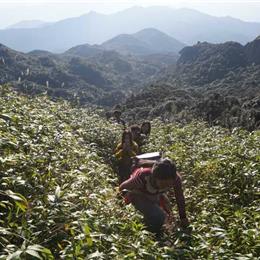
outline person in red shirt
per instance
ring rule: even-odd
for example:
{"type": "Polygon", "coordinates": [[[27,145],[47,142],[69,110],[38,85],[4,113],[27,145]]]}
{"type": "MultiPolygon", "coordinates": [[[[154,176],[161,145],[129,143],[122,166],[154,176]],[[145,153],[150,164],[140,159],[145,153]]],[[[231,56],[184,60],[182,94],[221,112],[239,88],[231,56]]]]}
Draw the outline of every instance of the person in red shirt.
{"type": "Polygon", "coordinates": [[[163,226],[171,215],[171,209],[169,200],[166,195],[165,192],[172,188],[174,189],[177,204],[182,227],[188,225],[188,220],[186,216],[185,205],[185,199],[183,194],[181,178],[178,172],[177,174],[175,163],[168,159],[162,159],[155,162],[145,162],[146,168],[140,167],[134,170],[129,179],[125,181],[120,185],[119,190],[124,196],[127,203],[132,203],[133,206],[143,214],[145,224],[150,232],[161,234],[163,226]]]}

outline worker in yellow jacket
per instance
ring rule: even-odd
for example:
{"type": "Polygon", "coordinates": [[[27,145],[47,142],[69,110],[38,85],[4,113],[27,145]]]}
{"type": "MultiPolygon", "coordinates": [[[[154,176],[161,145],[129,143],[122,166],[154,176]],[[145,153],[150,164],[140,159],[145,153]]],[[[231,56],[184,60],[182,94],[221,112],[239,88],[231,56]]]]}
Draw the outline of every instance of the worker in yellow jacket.
{"type": "Polygon", "coordinates": [[[117,146],[115,150],[115,156],[118,160],[118,172],[119,182],[121,183],[130,177],[132,162],[132,157],[134,157],[138,154],[139,150],[139,146],[133,141],[132,134],[129,130],[125,130],[122,135],[122,139],[121,141],[117,146]]]}

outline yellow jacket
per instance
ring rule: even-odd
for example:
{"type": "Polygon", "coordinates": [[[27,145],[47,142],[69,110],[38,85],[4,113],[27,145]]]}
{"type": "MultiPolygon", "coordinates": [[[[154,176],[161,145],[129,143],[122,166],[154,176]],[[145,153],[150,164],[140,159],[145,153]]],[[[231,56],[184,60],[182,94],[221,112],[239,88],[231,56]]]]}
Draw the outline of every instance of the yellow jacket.
{"type": "Polygon", "coordinates": [[[123,148],[122,143],[119,143],[116,148],[115,150],[115,154],[116,158],[120,160],[123,159],[130,158],[137,155],[139,151],[139,147],[136,142],[133,142],[131,146],[131,147],[130,151],[124,151],[123,148]]]}

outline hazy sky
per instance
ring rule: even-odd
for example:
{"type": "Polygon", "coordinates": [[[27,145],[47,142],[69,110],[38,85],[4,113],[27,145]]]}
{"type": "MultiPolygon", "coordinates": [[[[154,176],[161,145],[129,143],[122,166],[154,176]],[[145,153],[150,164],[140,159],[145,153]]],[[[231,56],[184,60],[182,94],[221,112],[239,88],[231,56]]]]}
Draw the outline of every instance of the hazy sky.
{"type": "Polygon", "coordinates": [[[5,27],[23,20],[32,20],[55,21],[70,17],[80,16],[81,15],[87,13],[92,10],[98,12],[108,14],[122,10],[134,6],[168,6],[174,8],[180,8],[184,7],[196,9],[202,12],[217,16],[232,16],[243,20],[260,22],[260,0],[199,0],[131,0],[0,0],[0,28],[5,28],[5,27]]]}

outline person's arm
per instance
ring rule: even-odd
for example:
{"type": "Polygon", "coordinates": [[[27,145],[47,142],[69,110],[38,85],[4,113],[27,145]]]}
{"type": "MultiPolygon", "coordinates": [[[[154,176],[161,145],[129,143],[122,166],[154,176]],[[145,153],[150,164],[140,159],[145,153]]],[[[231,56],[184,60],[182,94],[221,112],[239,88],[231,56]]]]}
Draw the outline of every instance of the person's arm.
{"type": "Polygon", "coordinates": [[[140,137],[140,145],[142,146],[146,144],[147,140],[147,136],[145,134],[141,134],[140,137]]]}
{"type": "Polygon", "coordinates": [[[174,191],[175,193],[176,201],[178,208],[180,218],[181,222],[181,225],[186,226],[188,225],[188,220],[186,215],[185,204],[185,200],[182,188],[182,184],[180,175],[178,174],[177,174],[174,185],[174,191]]]}
{"type": "Polygon", "coordinates": [[[133,142],[132,146],[133,150],[136,155],[139,153],[139,147],[137,143],[135,142],[133,142]]]}
{"type": "Polygon", "coordinates": [[[135,152],[136,155],[140,154],[141,152],[140,148],[137,142],[133,141],[132,147],[134,152],[135,152]]]}
{"type": "Polygon", "coordinates": [[[118,144],[115,150],[115,157],[118,159],[122,159],[123,153],[122,144],[120,144],[122,143],[118,144]]]}
{"type": "Polygon", "coordinates": [[[137,155],[137,151],[135,145],[130,145],[132,146],[128,148],[131,148],[128,150],[128,154],[126,154],[130,157],[133,157],[137,155]]]}
{"type": "Polygon", "coordinates": [[[144,183],[142,177],[140,175],[136,175],[138,176],[131,177],[127,180],[122,183],[119,187],[119,191],[127,190],[130,191],[139,190],[143,188],[144,187],[144,183]]]}
{"type": "Polygon", "coordinates": [[[165,194],[161,194],[161,196],[160,201],[163,207],[163,208],[166,212],[166,213],[170,215],[171,214],[172,214],[171,204],[169,199],[167,195],[165,194]]]}

